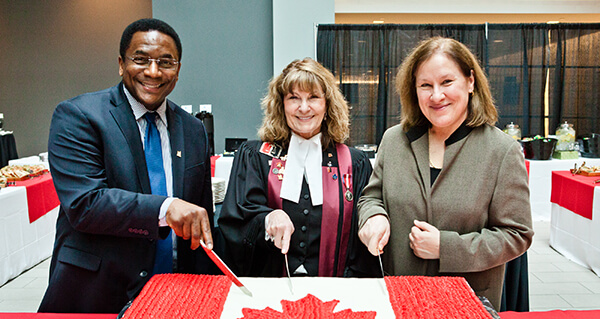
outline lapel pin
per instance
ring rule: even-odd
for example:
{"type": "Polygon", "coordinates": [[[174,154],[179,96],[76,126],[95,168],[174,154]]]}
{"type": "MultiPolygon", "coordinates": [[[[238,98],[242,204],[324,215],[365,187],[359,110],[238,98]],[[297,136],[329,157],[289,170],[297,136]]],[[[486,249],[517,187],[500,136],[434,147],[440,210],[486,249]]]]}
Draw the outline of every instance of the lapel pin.
{"type": "Polygon", "coordinates": [[[181,158],[182,156],[182,152],[181,151],[177,151],[176,154],[176,156],[181,158]]]}

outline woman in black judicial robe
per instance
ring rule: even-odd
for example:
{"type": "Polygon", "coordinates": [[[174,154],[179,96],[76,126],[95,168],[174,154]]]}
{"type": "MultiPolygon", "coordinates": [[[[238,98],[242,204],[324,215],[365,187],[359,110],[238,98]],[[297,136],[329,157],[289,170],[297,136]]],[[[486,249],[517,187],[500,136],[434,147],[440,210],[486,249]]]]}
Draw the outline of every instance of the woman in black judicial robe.
{"type": "Polygon", "coordinates": [[[311,58],[291,62],[281,74],[271,80],[268,93],[263,100],[264,119],[259,134],[261,141],[250,141],[242,145],[235,156],[226,195],[218,222],[226,243],[225,260],[235,274],[242,276],[273,277],[286,276],[284,254],[288,255],[289,271],[292,276],[361,277],[381,277],[377,257],[372,256],[360,242],[357,233],[356,203],[371,174],[372,168],[366,153],[343,145],[349,134],[349,109],[330,71],[311,58]]]}

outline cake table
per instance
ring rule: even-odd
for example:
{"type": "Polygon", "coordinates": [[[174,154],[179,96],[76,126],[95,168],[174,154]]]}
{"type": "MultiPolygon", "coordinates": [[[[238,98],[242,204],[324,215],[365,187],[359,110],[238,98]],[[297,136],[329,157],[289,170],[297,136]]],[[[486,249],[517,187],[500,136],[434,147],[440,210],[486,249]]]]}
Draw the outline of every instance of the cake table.
{"type": "Polygon", "coordinates": [[[129,319],[162,318],[242,318],[246,319],[263,318],[267,319],[292,318],[370,318],[492,318],[463,277],[424,277],[416,276],[386,277],[382,279],[336,278],[312,277],[292,277],[293,295],[290,290],[287,278],[240,278],[243,284],[253,293],[252,297],[246,295],[225,276],[193,275],[182,274],[155,275],[120,318],[129,319]]]}

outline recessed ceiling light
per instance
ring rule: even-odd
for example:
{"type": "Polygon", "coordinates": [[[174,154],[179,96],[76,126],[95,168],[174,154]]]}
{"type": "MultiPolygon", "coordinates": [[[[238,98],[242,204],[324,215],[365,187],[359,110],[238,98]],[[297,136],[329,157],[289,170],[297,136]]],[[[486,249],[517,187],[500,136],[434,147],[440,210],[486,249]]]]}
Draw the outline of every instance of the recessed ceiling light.
{"type": "Polygon", "coordinates": [[[373,24],[382,24],[385,22],[382,20],[375,20],[374,19],[373,24]]]}

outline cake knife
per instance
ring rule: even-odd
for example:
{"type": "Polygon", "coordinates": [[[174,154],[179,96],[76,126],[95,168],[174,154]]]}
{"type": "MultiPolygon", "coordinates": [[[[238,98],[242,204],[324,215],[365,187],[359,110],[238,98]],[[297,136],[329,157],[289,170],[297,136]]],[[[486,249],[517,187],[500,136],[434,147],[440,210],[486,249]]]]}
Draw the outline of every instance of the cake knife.
{"type": "Polygon", "coordinates": [[[382,263],[380,252],[378,249],[378,255],[379,263],[382,275],[382,278],[386,277],[385,276],[383,268],[382,263]]]}
{"type": "Polygon", "coordinates": [[[294,294],[293,289],[293,287],[290,274],[288,260],[287,254],[284,254],[285,259],[286,271],[288,278],[288,283],[290,291],[292,295],[294,294]]]}
{"type": "Polygon", "coordinates": [[[382,279],[384,279],[384,280],[381,286],[382,289],[384,294],[386,294],[385,279],[385,274],[383,269],[381,257],[381,253],[379,249],[378,251],[378,255],[379,263],[382,275],[382,279]]]}
{"type": "Polygon", "coordinates": [[[251,297],[253,296],[251,292],[243,285],[239,279],[229,268],[220,258],[215,252],[207,247],[202,240],[200,242],[202,247],[207,254],[210,258],[217,266],[236,286],[241,289],[243,293],[251,297]]]}

